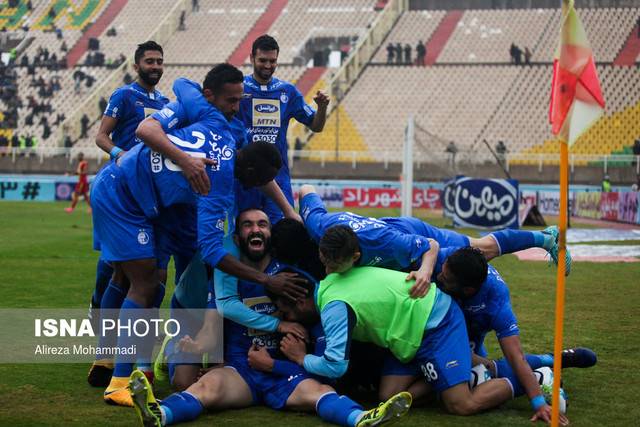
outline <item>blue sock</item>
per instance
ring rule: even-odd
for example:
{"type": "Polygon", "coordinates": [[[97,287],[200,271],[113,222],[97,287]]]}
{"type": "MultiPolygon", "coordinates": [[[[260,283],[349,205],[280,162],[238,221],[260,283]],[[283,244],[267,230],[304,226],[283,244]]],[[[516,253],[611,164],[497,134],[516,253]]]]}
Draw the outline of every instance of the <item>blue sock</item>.
{"type": "MultiPolygon", "coordinates": [[[[117,340],[117,346],[121,348],[127,348],[133,345],[139,344],[140,338],[133,333],[133,323],[141,317],[142,311],[138,310],[144,308],[128,298],[125,298],[120,311],[119,324],[122,326],[130,324],[132,329],[131,334],[127,334],[126,330],[122,329],[118,335],[117,340]]],[[[113,376],[118,377],[129,377],[133,369],[133,363],[129,362],[127,356],[119,355],[115,359],[115,364],[113,376]]],[[[140,351],[139,347],[137,350],[140,351]]]]}
{"type": "MultiPolygon", "coordinates": [[[[143,371],[151,371],[153,350],[156,339],[155,335],[150,333],[146,336],[140,338],[140,344],[138,352],[138,357],[136,361],[137,368],[143,371]]],[[[156,293],[156,299],[155,297],[153,308],[147,311],[151,318],[158,318],[158,309],[162,303],[166,289],[164,283],[159,283],[156,293]]]]}
{"type": "Polygon", "coordinates": [[[340,396],[334,392],[330,392],[321,397],[316,404],[316,409],[318,414],[322,420],[343,426],[354,427],[360,415],[364,412],[362,406],[361,406],[346,396],[340,396]]]}
{"type": "MultiPolygon", "coordinates": [[[[106,320],[111,320],[115,322],[117,319],[117,314],[126,296],[127,292],[111,280],[110,280],[100,303],[100,328],[106,320]]],[[[99,348],[113,348],[116,344],[117,333],[113,330],[109,330],[105,333],[100,332],[98,343],[99,348]]],[[[96,359],[103,359],[106,357],[100,356],[96,356],[96,359]]]]}
{"type": "Polygon", "coordinates": [[[160,282],[157,288],[155,300],[154,299],[153,307],[157,308],[161,308],[160,307],[162,303],[166,292],[166,288],[165,284],[161,283],[160,282]]]}
{"type": "Polygon", "coordinates": [[[177,285],[183,273],[186,269],[191,261],[191,258],[183,255],[174,255],[173,258],[174,259],[175,273],[174,283],[177,285]]]}
{"type": "MultiPolygon", "coordinates": [[[[508,362],[504,357],[495,361],[497,371],[499,378],[506,378],[510,381],[513,388],[514,398],[525,394],[524,388],[519,381],[515,373],[508,362]]],[[[525,354],[525,357],[532,370],[545,366],[553,367],[553,357],[548,354],[534,355],[536,354],[525,354]]]]}
{"type": "Polygon", "coordinates": [[[491,234],[495,239],[499,247],[501,255],[512,253],[533,247],[545,247],[545,234],[539,231],[527,231],[506,229],[491,234]]]}
{"type": "Polygon", "coordinates": [[[525,393],[524,387],[522,385],[519,381],[515,373],[508,362],[504,357],[495,361],[497,372],[497,378],[504,378],[509,380],[511,384],[513,391],[513,397],[515,398],[524,395],[525,393]]]}
{"type": "Polygon", "coordinates": [[[113,273],[113,269],[107,262],[100,258],[96,266],[96,276],[95,287],[94,292],[92,296],[92,307],[95,309],[100,308],[101,301],[105,292],[107,288],[110,283],[113,273]]]}
{"type": "Polygon", "coordinates": [[[525,357],[532,370],[535,369],[546,366],[547,367],[553,367],[553,356],[550,354],[525,354],[525,357]]]}
{"type": "Polygon", "coordinates": [[[165,425],[176,424],[181,422],[192,421],[199,417],[203,411],[203,407],[200,401],[190,393],[185,391],[178,393],[174,393],[161,401],[161,409],[163,410],[165,417],[165,425]]]}

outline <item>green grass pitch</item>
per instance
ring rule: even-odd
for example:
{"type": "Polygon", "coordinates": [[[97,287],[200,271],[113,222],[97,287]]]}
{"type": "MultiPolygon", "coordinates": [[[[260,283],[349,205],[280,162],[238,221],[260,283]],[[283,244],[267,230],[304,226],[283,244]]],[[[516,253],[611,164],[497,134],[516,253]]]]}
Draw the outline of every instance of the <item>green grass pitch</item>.
{"type": "MultiPolygon", "coordinates": [[[[640,353],[640,267],[636,264],[613,263],[609,264],[577,263],[567,281],[565,327],[565,347],[581,345],[593,348],[600,358],[595,368],[584,370],[566,370],[563,375],[564,385],[569,397],[569,419],[575,426],[638,426],[640,413],[636,399],[640,392],[637,357],[640,353]]],[[[92,250],[91,220],[83,203],[72,215],[65,214],[62,203],[25,203],[3,202],[0,206],[0,308],[87,308],[93,285],[97,253],[92,250]]],[[[91,388],[85,380],[89,366],[82,364],[0,364],[0,426],[126,426],[135,425],[134,409],[107,406],[101,400],[102,390],[91,388]]],[[[493,261],[509,284],[525,350],[529,352],[544,352],[552,349],[554,317],[555,269],[539,262],[520,262],[512,255],[493,261]]],[[[400,424],[410,426],[529,426],[532,413],[526,398],[520,398],[484,414],[466,418],[447,415],[437,404],[424,408],[414,408],[400,424]]],[[[312,426],[323,424],[314,414],[281,413],[262,407],[208,414],[190,425],[197,426],[225,425],[229,426],[280,425],[312,426]]],[[[373,216],[399,214],[392,210],[370,210],[358,212],[373,216]]],[[[499,355],[495,337],[490,337],[488,344],[491,355],[499,355]]],[[[167,385],[159,385],[157,392],[161,398],[170,392],[167,385]]],[[[444,225],[444,220],[432,216],[428,219],[437,225],[444,225]]],[[[172,287],[171,282],[165,300],[167,305],[172,287]]]]}

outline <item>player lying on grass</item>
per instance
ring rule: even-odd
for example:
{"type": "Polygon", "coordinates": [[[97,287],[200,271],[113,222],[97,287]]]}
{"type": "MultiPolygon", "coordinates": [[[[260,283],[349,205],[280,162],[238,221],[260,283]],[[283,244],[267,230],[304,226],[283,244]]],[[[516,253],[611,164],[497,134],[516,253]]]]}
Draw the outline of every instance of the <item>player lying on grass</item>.
{"type": "Polygon", "coordinates": [[[310,326],[321,320],[325,334],[326,348],[323,356],[308,354],[298,348],[280,346],[283,353],[304,368],[309,373],[331,378],[340,378],[347,370],[349,362],[349,347],[352,340],[372,343],[390,350],[395,357],[404,363],[413,363],[420,367],[425,380],[439,393],[446,408],[454,414],[469,415],[494,407],[511,397],[511,389],[508,383],[501,379],[491,379],[470,391],[468,384],[471,367],[471,355],[467,345],[467,334],[463,315],[457,304],[447,295],[434,286],[430,287],[428,294],[422,298],[410,298],[409,291],[414,282],[406,282],[406,273],[375,267],[357,267],[342,273],[335,272],[328,266],[328,275],[307,298],[293,302],[287,299],[273,296],[284,319],[310,326]]]}
{"type": "MultiPolygon", "coordinates": [[[[216,270],[215,286],[217,304],[225,316],[225,367],[211,370],[183,392],[171,395],[158,404],[144,375],[137,371],[132,374],[130,381],[131,394],[143,425],[166,425],[193,420],[206,409],[240,408],[258,404],[263,404],[275,409],[314,410],[326,421],[347,426],[376,425],[404,414],[410,406],[411,396],[407,393],[398,393],[377,409],[366,411],[346,396],[338,396],[333,388],[314,379],[295,363],[273,359],[279,343],[278,332],[289,332],[301,337],[307,337],[304,327],[274,318],[276,308],[266,294],[265,288],[255,283],[236,279],[216,270]]],[[[267,215],[260,210],[249,210],[240,214],[234,236],[235,243],[239,248],[242,261],[269,274],[277,273],[283,266],[269,254],[270,227],[267,215]]],[[[178,345],[185,350],[202,352],[216,343],[211,342],[213,327],[206,324],[196,338],[184,337],[178,345]]],[[[310,283],[315,281],[305,273],[300,272],[310,283]]],[[[207,315],[205,324],[214,320],[207,315]]],[[[322,330],[316,324],[315,331],[322,330]]]]}
{"type": "MultiPolygon", "coordinates": [[[[257,309],[263,310],[267,307],[274,307],[270,304],[260,305],[268,301],[265,291],[252,282],[241,280],[216,269],[215,280],[209,282],[209,302],[205,291],[204,300],[207,309],[218,309],[226,317],[225,338],[231,340],[237,335],[254,334],[256,340],[264,333],[293,333],[302,338],[306,337],[306,331],[302,326],[286,322],[261,311],[257,313],[245,304],[258,305],[257,309]],[[264,331],[259,334],[251,331],[264,331]]],[[[265,212],[257,209],[248,209],[237,216],[235,229],[231,238],[225,238],[225,249],[238,258],[243,264],[269,275],[274,275],[282,270],[282,264],[271,256],[271,226],[265,212]]],[[[214,324],[218,314],[212,310],[207,310],[203,327],[195,333],[186,333],[179,337],[175,337],[167,348],[171,383],[178,389],[185,389],[196,380],[200,369],[199,359],[191,360],[194,354],[199,356],[213,349],[216,344],[214,324]]],[[[184,278],[183,287],[189,282],[190,293],[202,294],[195,289],[208,285],[195,274],[190,274],[184,278]]],[[[268,338],[260,339],[263,345],[272,344],[276,338],[270,334],[268,338]]],[[[185,308],[198,308],[191,294],[188,299],[192,302],[185,308]]],[[[246,350],[242,348],[240,358],[246,358],[246,350]]]]}
{"type": "MultiPolygon", "coordinates": [[[[191,189],[180,168],[170,160],[141,144],[133,148],[117,163],[110,164],[98,175],[94,189],[96,204],[94,212],[94,233],[106,260],[116,263],[116,271],[121,269],[130,282],[130,287],[120,313],[120,322],[135,321],[140,313],[133,309],[153,307],[158,287],[156,243],[152,221],[162,209],[170,209],[173,204],[198,204],[198,242],[203,259],[210,265],[216,265],[240,276],[282,289],[282,285],[296,285],[289,277],[271,277],[245,266],[224,251],[222,244],[225,217],[233,202],[232,186],[234,175],[246,186],[263,185],[273,179],[281,164],[276,150],[268,144],[253,144],[245,150],[235,152],[235,142],[229,122],[237,108],[242,91],[242,74],[233,65],[221,64],[212,69],[205,80],[205,88],[212,102],[210,110],[203,120],[193,125],[171,132],[171,139],[164,136],[172,147],[186,157],[208,165],[206,175],[213,185],[204,195],[197,194],[191,189]]],[[[130,363],[122,363],[116,358],[114,375],[105,393],[105,399],[108,403],[132,405],[125,389],[132,367],[130,363]]],[[[117,346],[122,348],[132,344],[133,337],[119,336],[117,346]]],[[[139,348],[146,349],[153,337],[149,337],[148,345],[140,344],[139,348]]]]}
{"type": "MultiPolygon", "coordinates": [[[[346,259],[325,258],[324,263],[332,265],[334,271],[345,271],[353,265],[366,266],[375,266],[405,271],[412,270],[421,264],[420,256],[424,253],[426,244],[425,238],[435,239],[441,247],[456,247],[471,246],[480,249],[488,260],[504,254],[510,253],[533,247],[542,247],[548,251],[553,260],[557,263],[558,239],[558,231],[556,227],[550,227],[543,231],[502,230],[478,239],[469,237],[456,232],[437,228],[415,218],[405,217],[368,218],[348,212],[328,213],[320,197],[312,185],[303,185],[300,190],[300,213],[312,239],[319,243],[327,230],[337,225],[347,225],[357,234],[357,241],[346,259]]],[[[427,272],[418,269],[415,275],[417,287],[430,282],[427,272]]],[[[333,242],[335,246],[347,246],[349,242],[337,240],[333,242]]],[[[566,267],[567,274],[570,270],[571,258],[568,253],[566,267]]],[[[320,243],[321,254],[323,249],[320,243]]]]}
{"type": "MultiPolygon", "coordinates": [[[[441,248],[434,271],[439,288],[451,295],[461,307],[465,317],[474,364],[482,363],[486,365],[493,378],[503,378],[509,381],[515,397],[527,394],[535,413],[532,420],[550,421],[551,410],[542,394],[538,381],[532,371],[538,368],[553,366],[553,356],[548,354],[535,355],[531,354],[524,355],[520,341],[518,324],[510,302],[509,289],[495,268],[487,264],[486,259],[477,248],[441,248]],[[494,362],[485,358],[487,354],[484,344],[484,338],[491,330],[495,331],[505,358],[494,362]]],[[[419,379],[419,372],[415,366],[403,366],[392,359],[387,361],[383,374],[387,374],[381,383],[380,396],[403,390],[409,390],[417,401],[431,390],[419,379]]],[[[591,367],[596,362],[595,355],[591,350],[578,348],[563,351],[563,367],[591,367]]]]}

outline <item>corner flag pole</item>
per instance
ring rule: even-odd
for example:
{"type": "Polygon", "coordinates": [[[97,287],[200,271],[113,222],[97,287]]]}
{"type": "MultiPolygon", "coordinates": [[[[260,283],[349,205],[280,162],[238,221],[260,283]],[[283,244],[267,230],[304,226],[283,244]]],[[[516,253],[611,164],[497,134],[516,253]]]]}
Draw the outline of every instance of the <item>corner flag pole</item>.
{"type": "Polygon", "coordinates": [[[574,8],[574,0],[562,0],[562,21],[559,46],[555,56],[549,114],[553,134],[559,135],[560,151],[560,210],[558,264],[557,275],[555,332],[554,345],[554,378],[552,404],[552,426],[559,426],[559,398],[561,375],[561,357],[563,337],[563,324],[565,305],[566,236],[568,221],[569,147],[604,114],[605,102],[598,79],[593,53],[582,24],[574,8]]]}
{"type": "Polygon", "coordinates": [[[565,271],[566,249],[566,236],[568,213],[568,145],[566,141],[560,140],[560,207],[559,230],[559,243],[556,293],[554,351],[554,367],[553,371],[554,377],[552,401],[552,427],[557,427],[559,424],[559,397],[561,377],[561,357],[563,345],[563,326],[565,302],[565,271]]]}

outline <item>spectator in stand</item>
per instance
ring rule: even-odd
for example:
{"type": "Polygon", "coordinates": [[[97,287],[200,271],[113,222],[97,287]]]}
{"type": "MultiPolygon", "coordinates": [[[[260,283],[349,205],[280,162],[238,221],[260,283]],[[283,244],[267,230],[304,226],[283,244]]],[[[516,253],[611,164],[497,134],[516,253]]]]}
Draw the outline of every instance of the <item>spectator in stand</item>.
{"type": "Polygon", "coordinates": [[[186,31],[186,11],[183,10],[180,15],[179,20],[179,22],[178,31],[186,31]]]}
{"type": "Polygon", "coordinates": [[[21,61],[20,65],[23,67],[28,67],[29,65],[29,59],[27,54],[24,54],[21,59],[21,61]]]}
{"type": "Polygon", "coordinates": [[[64,114],[65,113],[58,113],[56,119],[55,123],[54,121],[54,126],[56,126],[63,122],[66,118],[64,114]]]}
{"type": "Polygon", "coordinates": [[[525,47],[524,55],[525,65],[531,65],[531,61],[532,53],[529,49],[528,47],[525,47]]]}
{"type": "Polygon", "coordinates": [[[43,127],[42,139],[44,140],[48,139],[51,134],[51,129],[48,124],[45,124],[43,127]]]}
{"type": "Polygon", "coordinates": [[[387,52],[387,64],[389,64],[393,63],[393,61],[395,53],[395,48],[392,43],[389,43],[386,48],[387,52]]]}
{"type": "Polygon", "coordinates": [[[103,97],[101,97],[99,101],[99,106],[98,104],[99,110],[99,114],[102,115],[106,109],[108,104],[107,100],[103,97]]]}
{"type": "Polygon", "coordinates": [[[514,57],[515,65],[521,65],[522,63],[522,51],[519,47],[515,46],[514,53],[514,57]]]}
{"type": "Polygon", "coordinates": [[[410,65],[412,62],[412,47],[407,43],[404,48],[404,60],[405,64],[410,65]]]}
{"type": "Polygon", "coordinates": [[[127,72],[126,72],[123,78],[123,83],[126,85],[128,85],[132,83],[133,81],[133,77],[127,72]]]}
{"type": "Polygon", "coordinates": [[[423,43],[421,39],[416,47],[417,61],[417,65],[419,66],[423,66],[425,65],[426,49],[425,45],[423,43]]]}
{"type": "Polygon", "coordinates": [[[66,52],[68,51],[68,47],[67,46],[66,41],[63,40],[62,44],[61,45],[60,49],[62,52],[66,52]]]}
{"type": "Polygon", "coordinates": [[[635,157],[634,158],[632,162],[632,166],[636,166],[640,156],[640,137],[638,137],[634,142],[634,144],[632,148],[632,152],[635,157]]]}
{"type": "Polygon", "coordinates": [[[458,149],[456,145],[453,141],[451,141],[446,148],[445,152],[449,153],[449,166],[453,168],[454,166],[455,168],[455,158],[458,151],[458,149]]]}
{"type": "Polygon", "coordinates": [[[198,0],[192,0],[191,5],[192,3],[192,12],[199,12],[200,9],[199,2],[198,0]]]}
{"type": "Polygon", "coordinates": [[[82,116],[80,123],[81,125],[81,133],[80,138],[85,138],[89,135],[87,134],[89,122],[90,120],[86,113],[82,116]]]}
{"type": "Polygon", "coordinates": [[[396,64],[402,64],[403,54],[403,48],[400,42],[397,42],[395,46],[395,52],[396,64]]]}
{"type": "Polygon", "coordinates": [[[602,182],[601,187],[601,191],[604,192],[611,192],[612,187],[611,186],[610,179],[608,175],[605,175],[602,182]]]}
{"type": "Polygon", "coordinates": [[[117,36],[117,32],[115,27],[112,26],[108,31],[107,30],[106,36],[110,37],[114,37],[117,36]]]}
{"type": "Polygon", "coordinates": [[[510,62],[513,64],[515,64],[515,50],[517,49],[514,43],[512,43],[509,50],[510,58],[510,62]]]}
{"type": "Polygon", "coordinates": [[[496,154],[498,159],[500,163],[504,165],[506,158],[506,153],[508,152],[507,148],[505,144],[502,140],[499,140],[495,147],[496,154]]]}
{"type": "Polygon", "coordinates": [[[31,12],[33,11],[33,7],[32,2],[31,0],[28,0],[27,5],[27,9],[30,13],[31,12]]]}

